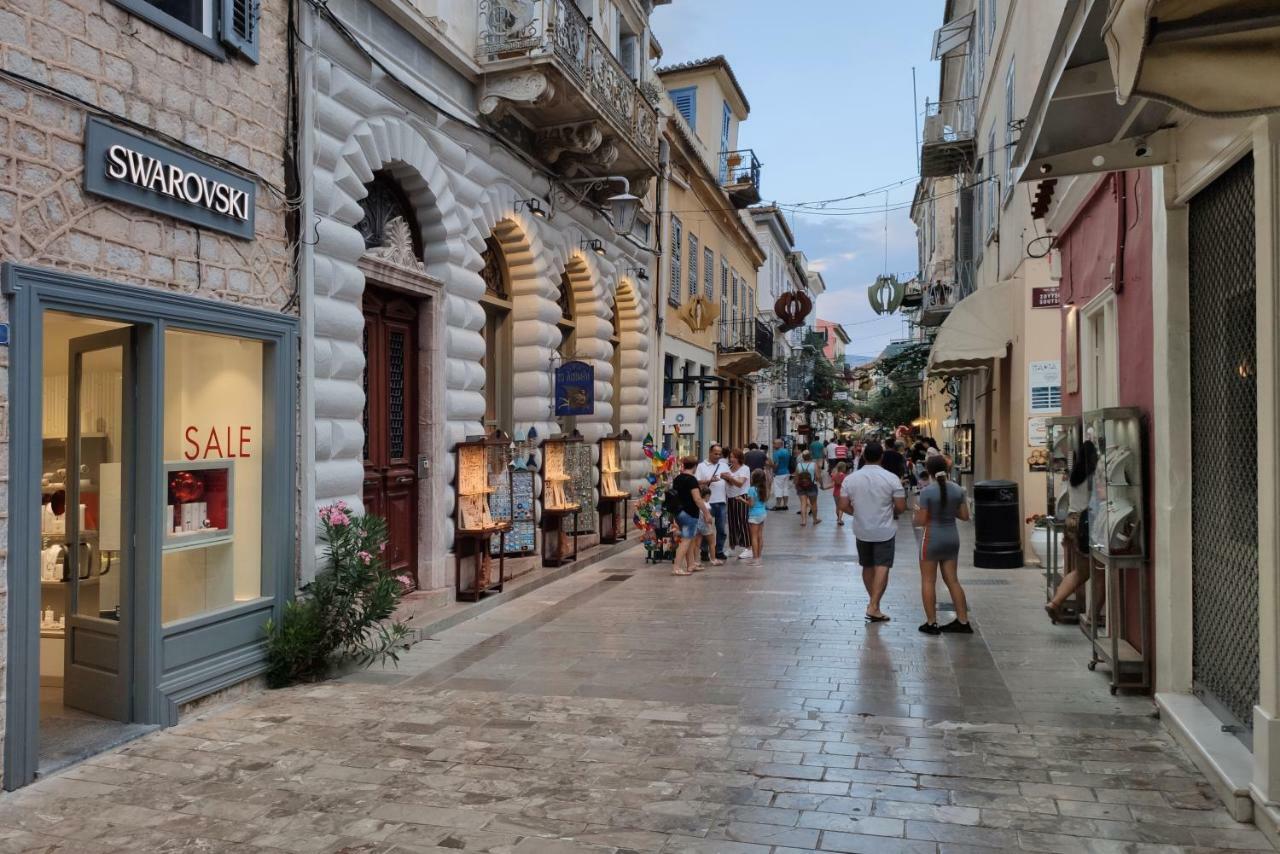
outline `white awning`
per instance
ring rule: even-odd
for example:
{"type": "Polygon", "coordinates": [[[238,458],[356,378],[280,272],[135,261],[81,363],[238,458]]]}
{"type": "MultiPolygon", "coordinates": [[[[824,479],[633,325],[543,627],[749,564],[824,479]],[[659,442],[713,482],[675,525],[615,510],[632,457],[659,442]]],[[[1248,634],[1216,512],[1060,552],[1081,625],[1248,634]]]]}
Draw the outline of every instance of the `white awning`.
{"type": "Polygon", "coordinates": [[[967,44],[969,41],[976,12],[970,12],[946,23],[934,33],[932,59],[936,61],[941,59],[949,52],[967,44]]]}
{"type": "Polygon", "coordinates": [[[1131,97],[1144,97],[1168,103],[1192,113],[1215,116],[1249,115],[1280,110],[1280,87],[1263,81],[1280,81],[1280,5],[1274,0],[1111,0],[1110,11],[1102,29],[1119,103],[1126,104],[1131,97]]]}
{"type": "Polygon", "coordinates": [[[927,372],[931,376],[951,376],[971,373],[990,366],[993,360],[1005,357],[1013,335],[1013,312],[1019,301],[1021,280],[1009,279],[993,285],[978,288],[974,293],[958,302],[941,326],[931,348],[927,372]]]}

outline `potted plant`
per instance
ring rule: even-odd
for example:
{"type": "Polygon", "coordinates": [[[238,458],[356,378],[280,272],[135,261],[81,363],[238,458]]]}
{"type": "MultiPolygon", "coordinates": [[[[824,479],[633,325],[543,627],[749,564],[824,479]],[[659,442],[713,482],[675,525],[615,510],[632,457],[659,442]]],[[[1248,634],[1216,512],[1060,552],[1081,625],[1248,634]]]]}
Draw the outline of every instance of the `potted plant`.
{"type": "Polygon", "coordinates": [[[1038,561],[1038,565],[1043,567],[1048,565],[1048,557],[1051,533],[1048,527],[1048,520],[1045,514],[1036,513],[1029,516],[1025,519],[1025,523],[1032,528],[1027,538],[1038,561]]]}

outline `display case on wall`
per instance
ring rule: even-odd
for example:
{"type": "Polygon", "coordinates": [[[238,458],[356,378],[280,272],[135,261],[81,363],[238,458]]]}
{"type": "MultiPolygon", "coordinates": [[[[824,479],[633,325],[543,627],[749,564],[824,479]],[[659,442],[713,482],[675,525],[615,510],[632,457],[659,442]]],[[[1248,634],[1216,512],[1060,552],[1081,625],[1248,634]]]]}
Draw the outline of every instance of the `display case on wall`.
{"type": "MultiPolygon", "coordinates": [[[[491,513],[496,520],[510,521],[510,527],[506,534],[504,543],[495,540],[490,543],[491,554],[498,555],[500,545],[507,556],[532,555],[536,550],[536,530],[535,485],[538,466],[533,451],[533,444],[527,437],[511,442],[501,455],[507,461],[504,469],[490,471],[490,484],[494,490],[490,497],[491,513]]],[[[495,464],[498,453],[489,460],[495,464]]]]}
{"type": "Polygon", "coordinates": [[[956,471],[963,474],[972,474],[974,469],[974,423],[959,424],[954,431],[953,465],[956,471]]]}
{"type": "MultiPolygon", "coordinates": [[[[1045,449],[1047,460],[1045,525],[1049,537],[1044,571],[1046,601],[1051,601],[1062,581],[1066,555],[1065,550],[1074,546],[1065,542],[1066,524],[1069,506],[1069,475],[1081,442],[1082,426],[1079,416],[1046,417],[1045,449]]],[[[1078,617],[1085,591],[1081,588],[1057,610],[1061,621],[1069,621],[1078,617]]]]}
{"type": "Polygon", "coordinates": [[[501,487],[510,488],[509,438],[496,428],[492,434],[470,437],[456,446],[455,570],[455,598],[477,601],[486,593],[502,591],[505,580],[505,536],[511,525],[510,519],[496,518],[491,507],[491,499],[501,487]],[[496,552],[491,545],[496,534],[498,541],[496,552]],[[495,553],[497,558],[496,573],[494,565],[495,553]]]}
{"type": "Polygon", "coordinates": [[[1089,511],[1090,558],[1098,571],[1086,586],[1085,611],[1079,623],[1094,645],[1090,669],[1102,662],[1111,669],[1111,693],[1120,688],[1146,689],[1151,686],[1151,658],[1143,652],[1150,644],[1149,568],[1146,561],[1146,522],[1145,518],[1144,439],[1141,411],[1131,406],[1098,410],[1084,414],[1083,439],[1092,441],[1098,450],[1098,461],[1093,477],[1089,511]],[[1131,597],[1136,595],[1137,635],[1127,634],[1126,616],[1131,597]],[[1136,585],[1122,580],[1136,580],[1136,585]]]}
{"type": "Polygon", "coordinates": [[[582,447],[582,437],[576,433],[568,435],[559,434],[546,438],[542,444],[542,561],[544,566],[561,566],[576,559],[578,551],[577,517],[582,508],[576,499],[572,478],[567,465],[571,447],[582,447]]]}
{"type": "Polygon", "coordinates": [[[579,441],[567,443],[565,450],[565,464],[566,472],[569,476],[569,499],[580,507],[574,522],[574,532],[579,535],[590,534],[597,532],[596,493],[598,481],[598,471],[593,459],[593,447],[584,441],[582,435],[575,430],[569,435],[579,441]]]}
{"type": "Polygon", "coordinates": [[[205,547],[231,541],[233,534],[234,459],[165,462],[165,476],[167,491],[164,530],[164,551],[205,547]]]}
{"type": "Polygon", "coordinates": [[[598,489],[599,497],[598,508],[600,539],[601,544],[613,544],[627,539],[630,496],[624,486],[632,435],[627,430],[615,436],[604,437],[599,440],[599,476],[598,489]]]}

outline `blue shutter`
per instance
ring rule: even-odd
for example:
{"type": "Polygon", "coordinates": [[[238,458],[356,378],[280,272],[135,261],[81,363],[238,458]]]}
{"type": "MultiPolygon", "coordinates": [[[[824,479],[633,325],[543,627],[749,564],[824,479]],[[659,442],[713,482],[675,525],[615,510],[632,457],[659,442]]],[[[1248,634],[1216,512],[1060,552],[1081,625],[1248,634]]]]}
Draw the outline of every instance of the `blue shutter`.
{"type": "Polygon", "coordinates": [[[677,110],[691,127],[695,125],[696,119],[696,85],[673,90],[669,94],[677,110]]]}
{"type": "Polygon", "coordinates": [[[259,28],[260,0],[221,0],[220,38],[225,45],[251,62],[257,63],[259,55],[259,28]]]}

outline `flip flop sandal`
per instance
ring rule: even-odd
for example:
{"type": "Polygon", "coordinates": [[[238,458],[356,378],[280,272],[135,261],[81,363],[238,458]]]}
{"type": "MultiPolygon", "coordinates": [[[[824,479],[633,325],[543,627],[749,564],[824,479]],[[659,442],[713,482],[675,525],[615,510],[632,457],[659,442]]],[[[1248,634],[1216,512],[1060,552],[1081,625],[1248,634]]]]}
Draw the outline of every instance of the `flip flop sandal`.
{"type": "Polygon", "coordinates": [[[886,615],[875,616],[869,615],[864,615],[865,620],[870,623],[878,623],[890,621],[890,617],[886,615]]]}

